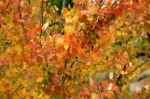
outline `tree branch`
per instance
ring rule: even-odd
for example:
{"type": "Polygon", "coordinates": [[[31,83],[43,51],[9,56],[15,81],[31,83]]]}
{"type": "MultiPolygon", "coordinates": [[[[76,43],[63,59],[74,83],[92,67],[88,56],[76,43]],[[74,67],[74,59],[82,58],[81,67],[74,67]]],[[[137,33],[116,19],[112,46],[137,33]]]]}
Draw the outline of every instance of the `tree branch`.
{"type": "MultiPolygon", "coordinates": [[[[24,23],[22,22],[21,24],[23,29],[25,41],[27,42],[28,40],[27,35],[25,29],[24,23]]],[[[18,10],[19,18],[22,19],[21,8],[21,6],[19,4],[17,8],[18,8],[18,10]]]]}
{"type": "Polygon", "coordinates": [[[8,7],[9,7],[10,3],[9,1],[5,8],[1,11],[2,16],[8,7]]]}
{"type": "Polygon", "coordinates": [[[128,24],[124,24],[117,29],[118,30],[120,30],[122,28],[133,25],[143,22],[144,22],[148,21],[146,22],[150,21],[150,20],[142,20],[140,21],[135,22],[128,24]]]}
{"type": "Polygon", "coordinates": [[[144,62],[135,68],[133,70],[131,73],[131,74],[135,72],[137,69],[150,62],[150,60],[148,60],[144,62]]]}
{"type": "Polygon", "coordinates": [[[53,0],[51,0],[51,3],[55,11],[56,13],[57,11],[54,5],[53,0]]]}

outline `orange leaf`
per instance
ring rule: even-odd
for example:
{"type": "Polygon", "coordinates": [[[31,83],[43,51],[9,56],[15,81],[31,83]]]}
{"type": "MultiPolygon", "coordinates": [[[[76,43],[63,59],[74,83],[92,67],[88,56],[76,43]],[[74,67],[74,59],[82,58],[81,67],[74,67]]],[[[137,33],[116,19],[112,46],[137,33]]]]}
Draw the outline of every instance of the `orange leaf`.
{"type": "Polygon", "coordinates": [[[30,54],[27,52],[25,52],[23,56],[24,61],[28,61],[30,58],[30,54]]]}
{"type": "Polygon", "coordinates": [[[97,4],[99,4],[101,0],[95,0],[97,4]]]}
{"type": "Polygon", "coordinates": [[[101,36],[108,34],[103,30],[99,30],[98,35],[101,36]]]}
{"type": "Polygon", "coordinates": [[[128,68],[127,71],[128,74],[131,74],[132,71],[131,68],[128,68]]]}
{"type": "Polygon", "coordinates": [[[63,13],[62,11],[63,15],[63,16],[67,14],[68,10],[67,8],[63,8],[63,13]]]}
{"type": "Polygon", "coordinates": [[[28,45],[30,49],[34,50],[38,47],[37,46],[36,42],[32,41],[31,40],[28,44],[28,45]]]}
{"type": "Polygon", "coordinates": [[[29,29],[27,33],[27,34],[30,39],[34,39],[35,37],[35,35],[31,29],[29,29]]]}
{"type": "Polygon", "coordinates": [[[110,92],[102,92],[101,95],[103,97],[111,98],[112,97],[112,93],[110,92]]]}
{"type": "Polygon", "coordinates": [[[36,28],[36,32],[39,34],[41,34],[42,30],[42,28],[43,27],[39,26],[36,28]]]}
{"type": "Polygon", "coordinates": [[[108,87],[108,85],[109,85],[107,80],[104,81],[103,80],[101,86],[104,88],[108,87]]]}
{"type": "Polygon", "coordinates": [[[77,49],[79,54],[82,58],[85,58],[85,54],[83,49],[81,47],[77,47],[79,48],[77,49]]]}

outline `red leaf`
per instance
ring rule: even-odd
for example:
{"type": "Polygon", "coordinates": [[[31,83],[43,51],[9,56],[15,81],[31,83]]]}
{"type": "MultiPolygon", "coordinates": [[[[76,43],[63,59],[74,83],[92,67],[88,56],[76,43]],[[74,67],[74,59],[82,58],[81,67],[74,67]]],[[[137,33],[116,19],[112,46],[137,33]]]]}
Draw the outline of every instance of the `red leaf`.
{"type": "Polygon", "coordinates": [[[92,89],[95,90],[99,89],[98,88],[96,84],[97,83],[93,83],[92,85],[92,89]]]}
{"type": "Polygon", "coordinates": [[[100,50],[96,49],[94,51],[96,56],[99,57],[103,54],[102,53],[100,50]]]}
{"type": "Polygon", "coordinates": [[[87,15],[83,14],[79,19],[79,21],[84,22],[87,20],[87,15]]]}
{"type": "Polygon", "coordinates": [[[107,93],[105,92],[103,92],[102,91],[101,96],[106,97],[107,95],[107,93]]]}
{"type": "Polygon", "coordinates": [[[20,4],[21,2],[21,0],[10,0],[14,3],[16,3],[20,4]]]}
{"type": "Polygon", "coordinates": [[[103,30],[99,30],[98,35],[101,36],[108,34],[103,30]]]}
{"type": "Polygon", "coordinates": [[[89,61],[89,62],[93,62],[94,60],[91,55],[87,55],[89,56],[87,57],[89,61]]]}
{"type": "Polygon", "coordinates": [[[101,98],[100,94],[97,99],[101,99],[101,98]]]}
{"type": "Polygon", "coordinates": [[[61,96],[63,94],[62,90],[60,86],[55,86],[54,89],[54,93],[59,96],[61,96]]]}
{"type": "Polygon", "coordinates": [[[109,12],[117,16],[122,16],[122,14],[121,9],[108,9],[108,13],[109,12]]]}
{"type": "Polygon", "coordinates": [[[90,94],[90,93],[89,89],[85,87],[83,90],[83,94],[87,96],[91,95],[90,94]]]}

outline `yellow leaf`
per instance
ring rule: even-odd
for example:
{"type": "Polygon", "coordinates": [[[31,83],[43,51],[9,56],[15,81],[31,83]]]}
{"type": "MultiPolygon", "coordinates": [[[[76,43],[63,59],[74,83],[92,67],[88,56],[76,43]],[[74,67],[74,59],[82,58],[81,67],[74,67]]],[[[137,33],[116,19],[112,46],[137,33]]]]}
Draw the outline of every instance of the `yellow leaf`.
{"type": "Polygon", "coordinates": [[[68,50],[69,46],[68,44],[65,44],[64,47],[65,50],[68,50]]]}
{"type": "Polygon", "coordinates": [[[127,74],[127,72],[122,70],[122,71],[119,73],[123,75],[127,74]]]}
{"type": "Polygon", "coordinates": [[[90,16],[90,18],[89,16],[87,20],[91,22],[93,21],[93,16],[90,16]]]}
{"type": "Polygon", "coordinates": [[[42,92],[38,97],[39,98],[41,98],[43,96],[42,92]]]}
{"type": "Polygon", "coordinates": [[[58,10],[60,9],[56,6],[54,6],[57,12],[58,10]]]}
{"type": "Polygon", "coordinates": [[[72,34],[74,32],[74,28],[70,26],[65,26],[65,28],[64,29],[66,33],[72,34]]]}
{"type": "Polygon", "coordinates": [[[23,88],[21,91],[21,95],[24,96],[28,95],[27,94],[26,88],[23,88]]]}
{"type": "Polygon", "coordinates": [[[94,82],[91,76],[90,74],[89,79],[89,80],[90,85],[91,87],[94,82]]]}
{"type": "Polygon", "coordinates": [[[37,80],[37,82],[40,82],[38,83],[42,82],[43,78],[42,77],[38,77],[37,80]]]}
{"type": "Polygon", "coordinates": [[[34,92],[32,93],[33,99],[37,99],[38,97],[38,93],[36,92],[34,92]]]}
{"type": "Polygon", "coordinates": [[[98,60],[98,58],[94,53],[92,54],[91,55],[94,60],[98,60]]]}
{"type": "Polygon", "coordinates": [[[64,42],[64,38],[60,37],[56,39],[56,42],[59,43],[59,44],[64,42]]]}
{"type": "Polygon", "coordinates": [[[91,95],[91,99],[97,99],[98,96],[96,95],[98,94],[92,93],[91,95]]]}
{"type": "Polygon", "coordinates": [[[32,99],[28,96],[27,95],[25,99],[32,99]]]}
{"type": "Polygon", "coordinates": [[[86,65],[91,65],[91,62],[87,62],[86,65]]]}

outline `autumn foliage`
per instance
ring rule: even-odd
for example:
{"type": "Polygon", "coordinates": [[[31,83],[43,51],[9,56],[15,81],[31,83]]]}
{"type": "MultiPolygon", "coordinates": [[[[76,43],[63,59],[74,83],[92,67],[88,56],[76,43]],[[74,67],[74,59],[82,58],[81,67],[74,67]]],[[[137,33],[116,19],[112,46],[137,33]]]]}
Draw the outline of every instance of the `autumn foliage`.
{"type": "MultiPolygon", "coordinates": [[[[135,92],[131,92],[129,87],[132,80],[142,71],[149,69],[150,53],[150,0],[73,0],[73,7],[67,6],[62,6],[61,14],[57,14],[60,8],[53,3],[54,0],[0,0],[0,99],[106,99],[131,99],[134,97],[138,97],[142,99],[148,99],[150,89],[145,87],[135,92]],[[106,77],[101,75],[106,72],[106,77]],[[99,73],[98,77],[95,76],[99,73]]],[[[150,85],[147,82],[142,85],[150,85]]]]}

